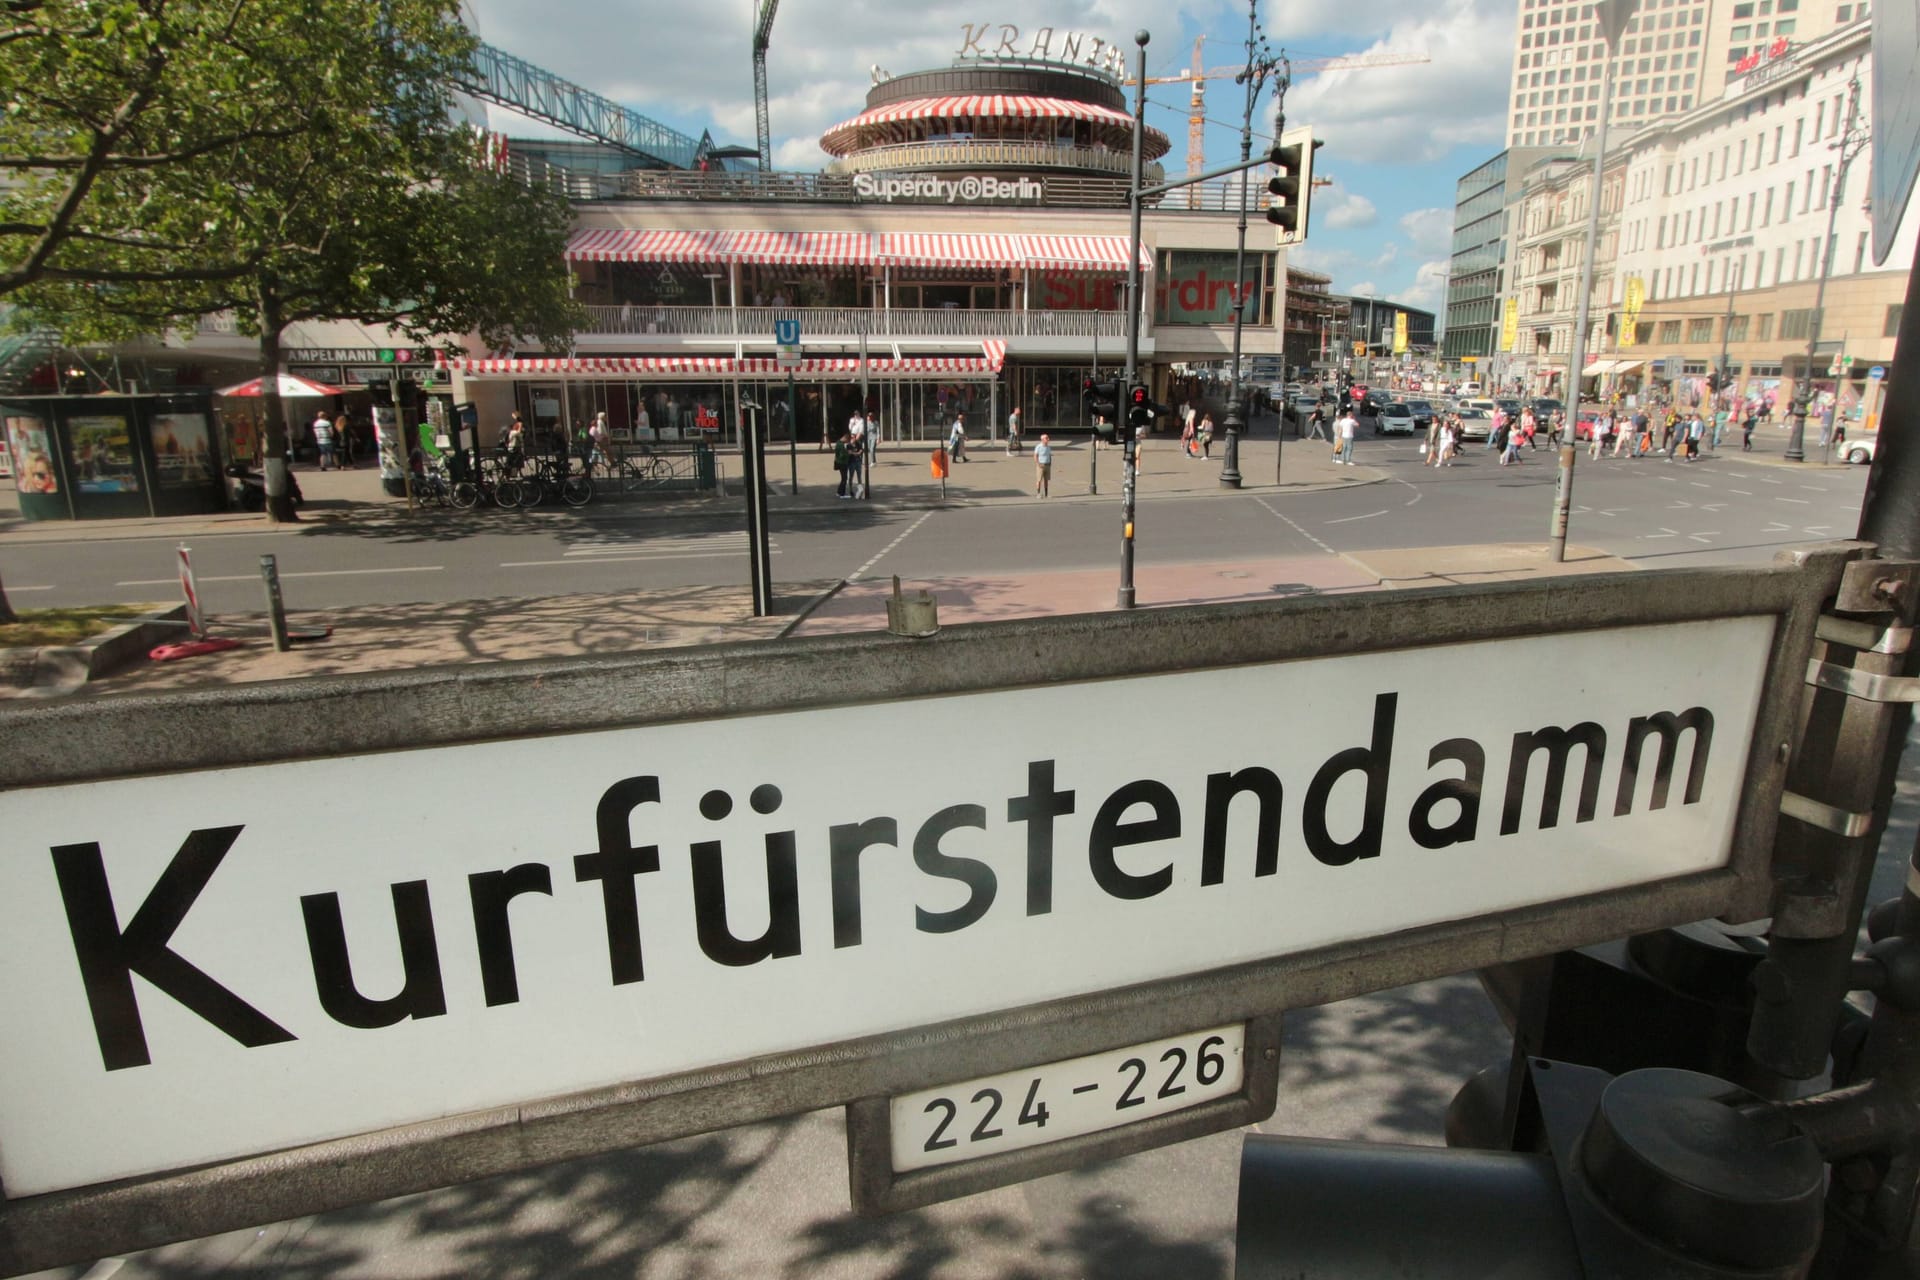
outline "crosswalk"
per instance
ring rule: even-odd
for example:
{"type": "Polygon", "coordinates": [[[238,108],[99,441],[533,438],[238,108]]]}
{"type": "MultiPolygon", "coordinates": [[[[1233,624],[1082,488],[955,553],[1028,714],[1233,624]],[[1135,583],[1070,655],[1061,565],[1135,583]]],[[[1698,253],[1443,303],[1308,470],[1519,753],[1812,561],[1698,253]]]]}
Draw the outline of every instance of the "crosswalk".
{"type": "MultiPolygon", "coordinates": [[[[575,566],[590,563],[613,563],[637,561],[658,561],[743,556],[749,551],[749,536],[743,531],[687,535],[609,534],[583,539],[557,558],[500,562],[500,568],[575,566]]],[[[778,542],[770,542],[770,554],[780,554],[778,542]]]]}

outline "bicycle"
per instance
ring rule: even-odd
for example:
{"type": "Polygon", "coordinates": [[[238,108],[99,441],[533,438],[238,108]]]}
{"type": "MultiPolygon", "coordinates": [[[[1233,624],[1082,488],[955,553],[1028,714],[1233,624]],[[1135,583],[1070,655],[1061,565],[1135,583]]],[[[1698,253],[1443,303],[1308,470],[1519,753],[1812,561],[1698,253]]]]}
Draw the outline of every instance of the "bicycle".
{"type": "Polygon", "coordinates": [[[572,470],[572,458],[542,458],[530,476],[522,478],[520,504],[529,508],[536,507],[549,496],[557,495],[566,506],[577,508],[585,506],[593,498],[593,486],[589,476],[572,470]]]}

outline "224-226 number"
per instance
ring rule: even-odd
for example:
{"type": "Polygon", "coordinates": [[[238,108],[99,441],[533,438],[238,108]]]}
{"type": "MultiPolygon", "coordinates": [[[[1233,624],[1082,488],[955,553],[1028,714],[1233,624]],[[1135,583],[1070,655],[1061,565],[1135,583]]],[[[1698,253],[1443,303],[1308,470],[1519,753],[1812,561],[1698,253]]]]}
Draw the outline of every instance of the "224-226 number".
{"type": "Polygon", "coordinates": [[[1097,1132],[1236,1094],[1244,1081],[1244,1025],[1236,1024],[996,1076],[979,1078],[891,1100],[894,1170],[902,1172],[1097,1132]]]}

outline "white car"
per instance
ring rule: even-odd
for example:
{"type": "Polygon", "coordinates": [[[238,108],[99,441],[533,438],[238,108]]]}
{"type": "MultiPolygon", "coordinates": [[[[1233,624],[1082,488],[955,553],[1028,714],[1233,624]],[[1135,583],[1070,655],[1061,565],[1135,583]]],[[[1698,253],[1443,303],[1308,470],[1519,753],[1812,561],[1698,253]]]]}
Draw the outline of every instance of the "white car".
{"type": "Polygon", "coordinates": [[[1868,464],[1873,461],[1877,439],[1876,435],[1868,434],[1856,439],[1849,439],[1841,445],[1841,456],[1845,462],[1855,464],[1868,464]]]}
{"type": "Polygon", "coordinates": [[[1492,428],[1491,415],[1484,409],[1464,404],[1456,410],[1459,421],[1459,436],[1461,441],[1474,440],[1485,440],[1490,437],[1492,428]]]}
{"type": "Polygon", "coordinates": [[[1411,435],[1417,431],[1413,411],[1405,402],[1392,402],[1381,408],[1378,418],[1378,433],[1383,434],[1398,434],[1411,435]]]}

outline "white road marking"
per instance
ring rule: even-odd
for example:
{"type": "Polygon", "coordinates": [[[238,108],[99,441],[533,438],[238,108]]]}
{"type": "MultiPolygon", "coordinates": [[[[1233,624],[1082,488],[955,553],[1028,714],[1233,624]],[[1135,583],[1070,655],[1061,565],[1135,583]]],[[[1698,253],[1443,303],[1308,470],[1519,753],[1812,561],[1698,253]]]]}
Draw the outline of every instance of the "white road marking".
{"type": "Polygon", "coordinates": [[[1695,487],[1708,488],[1713,487],[1704,482],[1689,482],[1695,487]]]}
{"type": "Polygon", "coordinates": [[[1814,535],[1828,535],[1831,531],[1831,526],[1811,526],[1803,528],[1803,532],[1814,535]]]}
{"type": "MultiPolygon", "coordinates": [[[[553,559],[517,562],[500,562],[500,568],[517,567],[581,566],[588,564],[617,563],[640,561],[661,561],[703,558],[715,558],[742,554],[747,549],[743,546],[727,550],[663,554],[601,555],[585,559],[553,559]]],[[[770,555],[782,554],[777,548],[770,548],[770,555]]]]}
{"type": "Polygon", "coordinates": [[[1747,491],[1735,489],[1729,489],[1729,492],[1743,496],[1755,496],[1751,491],[1747,491]]]}
{"type": "Polygon", "coordinates": [[[897,547],[923,524],[934,512],[930,510],[924,513],[890,543],[849,576],[849,582],[861,579],[883,558],[897,547]]]}
{"type": "MultiPolygon", "coordinates": [[[[399,567],[321,571],[282,571],[277,575],[282,579],[339,576],[350,576],[443,571],[445,566],[405,566],[399,567]]],[[[205,583],[260,581],[260,574],[234,575],[196,575],[196,582],[205,583]]],[[[146,580],[124,580],[114,584],[121,587],[177,585],[178,577],[146,580]]]]}
{"type": "Polygon", "coordinates": [[[1804,490],[1825,493],[1829,491],[1823,486],[1818,486],[1803,484],[1800,487],[1804,490]]]}
{"type": "Polygon", "coordinates": [[[1776,484],[1781,484],[1785,482],[1775,478],[1764,477],[1758,477],[1760,482],[1776,484]]]}
{"type": "Polygon", "coordinates": [[[1720,503],[1713,503],[1709,504],[1701,504],[1700,510],[1705,511],[1716,512],[1724,509],[1728,504],[1720,503]]]}
{"type": "Polygon", "coordinates": [[[1386,510],[1381,510],[1359,515],[1330,520],[1322,522],[1329,525],[1362,520],[1388,514],[1386,510]]]}
{"type": "Polygon", "coordinates": [[[1329,555],[1338,555],[1335,549],[1314,535],[1290,517],[1271,506],[1267,499],[1261,497],[1256,499],[1257,504],[1268,510],[1272,514],[1286,523],[1296,532],[1329,555]]]}
{"type": "Polygon", "coordinates": [[[56,586],[48,585],[37,585],[21,586],[7,583],[5,589],[9,594],[16,593],[46,591],[55,590],[56,586]]]}
{"type": "Polygon", "coordinates": [[[1719,536],[1720,531],[1704,531],[1706,532],[1688,535],[1693,541],[1704,543],[1709,543],[1714,537],[1719,536]]]}
{"type": "Polygon", "coordinates": [[[1677,531],[1663,527],[1663,532],[1655,534],[1643,534],[1639,536],[1643,539],[1654,540],[1678,536],[1677,531]]]}
{"type": "Polygon", "coordinates": [[[1763,534],[1790,531],[1790,526],[1776,522],[1771,522],[1761,531],[1763,534]]]}
{"type": "Polygon", "coordinates": [[[1810,500],[1795,499],[1782,496],[1775,499],[1778,501],[1800,505],[1811,505],[1810,500]]]}

